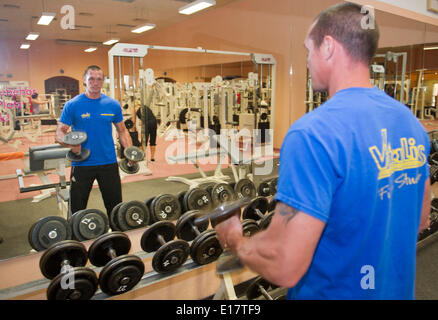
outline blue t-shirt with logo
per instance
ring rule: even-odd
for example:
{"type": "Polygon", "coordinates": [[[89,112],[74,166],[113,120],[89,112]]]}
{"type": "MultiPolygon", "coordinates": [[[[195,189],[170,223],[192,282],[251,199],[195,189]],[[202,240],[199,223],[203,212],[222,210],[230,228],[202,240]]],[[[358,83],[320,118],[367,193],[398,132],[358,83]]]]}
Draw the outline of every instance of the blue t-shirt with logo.
{"type": "Polygon", "coordinates": [[[85,131],[87,134],[87,141],[81,146],[90,150],[90,157],[86,160],[82,162],[72,162],[72,166],[90,166],[110,164],[117,162],[114,142],[112,134],[112,123],[117,123],[123,120],[122,110],[119,102],[103,94],[97,99],[90,99],[85,94],[81,94],[66,103],[63,109],[60,121],[69,126],[75,131],[85,131]]]}
{"type": "Polygon", "coordinates": [[[295,287],[288,290],[288,299],[414,299],[415,289],[416,242],[420,219],[425,182],[429,175],[427,159],[430,149],[429,139],[426,131],[408,108],[377,88],[348,88],[338,92],[323,105],[299,119],[288,131],[281,148],[279,174],[276,199],[326,223],[309,269],[295,287]]]}

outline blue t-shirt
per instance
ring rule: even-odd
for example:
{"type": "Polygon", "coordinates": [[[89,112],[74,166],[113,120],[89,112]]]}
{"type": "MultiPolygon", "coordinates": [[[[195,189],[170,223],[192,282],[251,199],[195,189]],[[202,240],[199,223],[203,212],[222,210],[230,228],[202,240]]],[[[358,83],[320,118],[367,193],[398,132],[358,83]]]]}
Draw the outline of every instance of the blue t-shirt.
{"type": "Polygon", "coordinates": [[[123,120],[122,110],[119,102],[103,94],[97,99],[90,99],[84,94],[80,94],[65,104],[60,120],[63,123],[71,127],[75,131],[85,131],[87,134],[87,141],[81,146],[90,150],[90,156],[87,160],[80,162],[72,162],[72,166],[89,166],[102,165],[116,163],[117,159],[114,142],[112,134],[112,123],[117,123],[123,120]]]}
{"type": "Polygon", "coordinates": [[[427,161],[430,145],[426,131],[408,108],[377,88],[350,88],[339,91],[323,105],[299,119],[288,131],[281,148],[278,186],[276,199],[326,223],[309,269],[295,287],[288,290],[288,299],[414,299],[415,284],[416,242],[420,219],[425,181],[430,176],[427,161]]]}

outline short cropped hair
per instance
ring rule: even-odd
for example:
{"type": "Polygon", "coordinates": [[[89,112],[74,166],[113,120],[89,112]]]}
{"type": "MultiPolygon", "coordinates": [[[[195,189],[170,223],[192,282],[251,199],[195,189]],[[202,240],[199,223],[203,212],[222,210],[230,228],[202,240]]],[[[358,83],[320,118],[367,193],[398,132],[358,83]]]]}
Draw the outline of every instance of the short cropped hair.
{"type": "Polygon", "coordinates": [[[99,66],[95,65],[91,65],[87,67],[84,73],[84,78],[85,78],[89,70],[102,71],[102,73],[103,73],[102,69],[99,66]]]}
{"type": "Polygon", "coordinates": [[[345,2],[328,8],[322,12],[316,17],[314,26],[309,35],[317,48],[319,48],[325,36],[329,35],[341,43],[350,56],[355,61],[359,61],[369,65],[374,56],[378,47],[379,35],[379,29],[374,17],[374,23],[373,28],[363,28],[363,22],[366,18],[365,14],[361,12],[362,6],[349,2],[345,2]]]}

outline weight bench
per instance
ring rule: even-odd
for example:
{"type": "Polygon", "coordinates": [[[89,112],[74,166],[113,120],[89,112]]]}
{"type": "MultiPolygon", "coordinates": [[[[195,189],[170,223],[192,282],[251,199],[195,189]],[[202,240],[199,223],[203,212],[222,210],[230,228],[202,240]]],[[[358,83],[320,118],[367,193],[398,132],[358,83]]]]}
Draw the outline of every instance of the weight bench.
{"type": "Polygon", "coordinates": [[[43,191],[40,195],[33,197],[32,202],[38,202],[50,197],[52,192],[56,192],[58,207],[64,217],[67,219],[69,212],[68,208],[69,196],[69,192],[66,187],[71,183],[67,181],[65,172],[66,164],[66,155],[70,149],[57,144],[53,144],[51,145],[46,145],[33,147],[29,148],[29,168],[23,170],[25,174],[34,173],[40,178],[43,183],[42,185],[32,185],[28,187],[24,187],[23,173],[21,169],[17,169],[16,173],[18,180],[20,193],[36,191],[43,191]],[[56,169],[61,181],[57,183],[52,183],[48,177],[45,171],[56,169]]]}

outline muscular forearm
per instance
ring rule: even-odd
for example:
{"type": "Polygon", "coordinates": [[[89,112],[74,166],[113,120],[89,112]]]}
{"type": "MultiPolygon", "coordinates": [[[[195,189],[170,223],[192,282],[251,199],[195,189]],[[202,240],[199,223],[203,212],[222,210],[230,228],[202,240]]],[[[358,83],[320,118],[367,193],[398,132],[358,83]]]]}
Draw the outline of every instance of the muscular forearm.
{"type": "Polygon", "coordinates": [[[121,145],[125,148],[132,146],[132,142],[128,132],[127,130],[123,130],[122,132],[119,132],[119,138],[121,145]]]}

